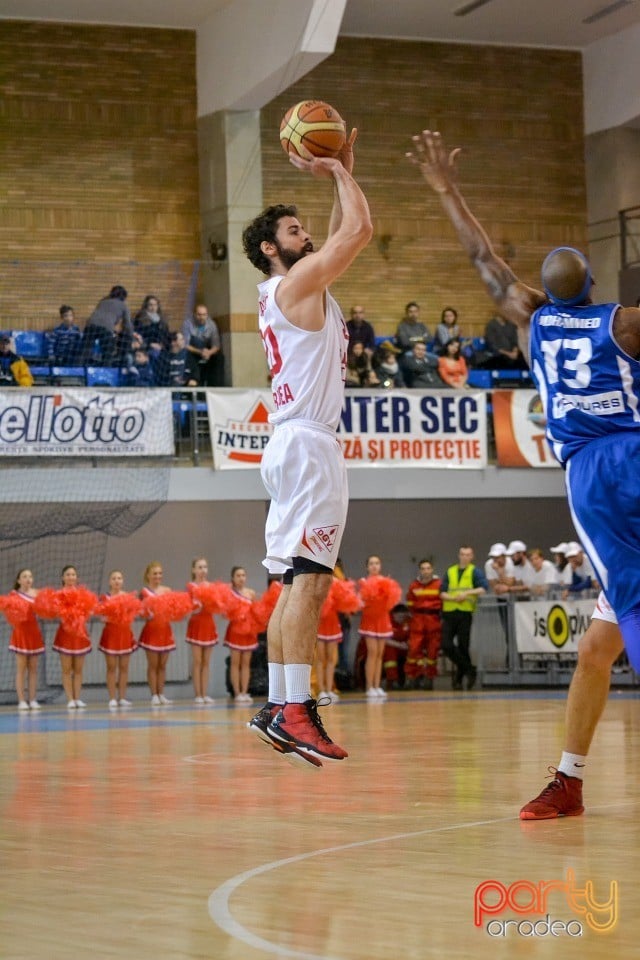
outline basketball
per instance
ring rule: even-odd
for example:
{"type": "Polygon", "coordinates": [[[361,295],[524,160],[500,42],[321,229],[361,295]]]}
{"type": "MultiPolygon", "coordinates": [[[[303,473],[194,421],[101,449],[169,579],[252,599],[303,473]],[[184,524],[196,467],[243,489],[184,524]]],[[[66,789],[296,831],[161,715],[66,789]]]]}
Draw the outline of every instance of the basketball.
{"type": "Polygon", "coordinates": [[[282,120],[280,127],[280,141],[285,153],[305,156],[299,149],[302,144],[314,157],[335,157],[346,141],[345,123],[335,109],[327,103],[319,100],[308,100],[296,104],[287,111],[282,120]]]}

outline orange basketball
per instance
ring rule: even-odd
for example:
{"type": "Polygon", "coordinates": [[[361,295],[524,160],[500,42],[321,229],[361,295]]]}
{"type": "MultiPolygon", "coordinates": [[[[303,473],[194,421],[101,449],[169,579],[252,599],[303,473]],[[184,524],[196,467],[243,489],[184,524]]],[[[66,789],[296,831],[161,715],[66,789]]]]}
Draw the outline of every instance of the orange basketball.
{"type": "Polygon", "coordinates": [[[294,153],[300,156],[305,156],[299,149],[302,144],[314,157],[335,157],[346,141],[345,123],[335,109],[325,102],[317,100],[308,100],[296,104],[287,111],[280,124],[280,143],[287,154],[294,153]]]}

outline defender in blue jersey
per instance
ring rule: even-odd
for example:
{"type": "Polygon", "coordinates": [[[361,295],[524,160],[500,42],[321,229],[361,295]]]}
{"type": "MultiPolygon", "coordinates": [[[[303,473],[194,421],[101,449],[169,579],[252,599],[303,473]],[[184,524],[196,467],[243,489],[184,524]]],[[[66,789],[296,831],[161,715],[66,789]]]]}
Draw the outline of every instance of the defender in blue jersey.
{"type": "MultiPolygon", "coordinates": [[[[413,139],[413,149],[406,157],[419,168],[426,182],[435,191],[461,242],[502,315],[516,323],[522,352],[528,357],[546,412],[548,438],[557,460],[564,466],[569,503],[575,527],[617,618],[629,659],[636,672],[640,669],[640,309],[623,307],[616,303],[592,304],[590,296],[593,283],[589,265],[582,252],[563,246],[549,253],[542,267],[543,292],[524,285],[493,249],[485,231],[470,211],[456,184],[455,167],[460,148],[447,152],[438,132],[424,131],[413,139]]],[[[595,619],[580,644],[578,666],[570,687],[567,708],[566,752],[555,779],[541,795],[521,810],[522,819],[539,819],[582,813],[581,773],[596,726],[607,699],[611,666],[621,650],[617,626],[595,619]]]]}

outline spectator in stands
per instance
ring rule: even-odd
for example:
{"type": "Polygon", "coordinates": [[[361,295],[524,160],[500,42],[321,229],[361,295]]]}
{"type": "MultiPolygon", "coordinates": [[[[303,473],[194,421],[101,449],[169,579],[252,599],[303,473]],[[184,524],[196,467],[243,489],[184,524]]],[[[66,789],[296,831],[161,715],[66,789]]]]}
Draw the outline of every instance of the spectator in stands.
{"type": "Polygon", "coordinates": [[[0,386],[18,386],[27,387],[33,385],[34,380],[28,365],[24,359],[16,354],[11,348],[11,338],[3,334],[0,338],[0,386]]]}
{"type": "Polygon", "coordinates": [[[457,389],[461,389],[467,386],[468,374],[468,370],[466,362],[461,353],[461,340],[457,337],[453,337],[446,344],[444,348],[444,353],[438,358],[438,372],[445,385],[457,389]]]}
{"type": "Polygon", "coordinates": [[[482,365],[491,369],[516,369],[520,370],[527,369],[527,364],[518,344],[518,332],[515,323],[497,314],[487,323],[484,334],[486,347],[489,356],[482,365]]]}
{"type": "Polygon", "coordinates": [[[568,547],[568,542],[561,542],[550,549],[553,559],[554,566],[555,566],[558,573],[562,573],[568,563],[566,556],[566,551],[568,547]]]}
{"type": "Polygon", "coordinates": [[[80,363],[82,356],[82,346],[83,336],[79,327],[75,322],[75,316],[73,308],[67,305],[63,305],[59,308],[60,324],[54,328],[50,336],[49,343],[50,361],[59,365],[73,366],[80,363]]]}
{"type": "Polygon", "coordinates": [[[453,307],[446,307],[442,310],[440,323],[436,326],[433,348],[435,353],[444,354],[444,349],[447,343],[453,338],[460,338],[461,336],[458,320],[458,313],[453,307]]]}
{"type": "Polygon", "coordinates": [[[420,319],[420,306],[416,301],[410,301],[405,308],[405,315],[403,319],[397,327],[396,336],[399,347],[406,353],[411,351],[415,343],[419,343],[427,344],[430,339],[430,334],[428,328],[420,319]]]}
{"type": "Polygon", "coordinates": [[[183,327],[183,334],[187,351],[195,357],[198,364],[198,386],[222,386],[224,381],[223,370],[224,365],[221,350],[221,340],[217,325],[210,317],[206,305],[200,304],[195,307],[193,318],[185,320],[183,327]]]}
{"type": "Polygon", "coordinates": [[[144,299],[140,309],[135,315],[133,323],[133,330],[141,336],[144,346],[147,351],[159,354],[163,350],[168,351],[170,342],[170,333],[168,325],[163,317],[159,299],[154,294],[149,294],[144,299]]]}
{"type": "Polygon", "coordinates": [[[527,592],[525,584],[526,575],[530,572],[531,568],[527,555],[527,548],[525,543],[521,540],[512,540],[507,547],[507,557],[511,559],[515,581],[513,586],[510,592],[515,594],[527,592]]]}
{"type": "Polygon", "coordinates": [[[357,343],[362,343],[369,358],[372,358],[375,350],[375,334],[373,326],[365,319],[365,310],[363,306],[358,305],[351,308],[351,318],[347,323],[347,330],[349,335],[350,345],[357,343]]]}
{"type": "Polygon", "coordinates": [[[87,321],[84,332],[83,351],[84,364],[91,364],[95,359],[96,340],[99,348],[99,361],[103,366],[112,366],[116,357],[116,337],[121,338],[117,349],[125,355],[127,351],[127,343],[131,342],[132,327],[129,309],[126,302],[128,294],[124,287],[117,285],[111,289],[108,297],[102,298],[87,321]]]}
{"type": "Polygon", "coordinates": [[[358,341],[349,344],[347,351],[347,361],[345,375],[345,385],[348,387],[368,387],[377,386],[379,382],[377,377],[372,368],[370,358],[366,351],[362,342],[358,341]]]}
{"type": "Polygon", "coordinates": [[[566,600],[571,596],[575,597],[584,591],[595,589],[597,585],[593,569],[581,546],[578,542],[569,542],[565,553],[568,563],[560,578],[563,586],[562,599],[566,600]]]}
{"type": "Polygon", "coordinates": [[[445,385],[438,373],[438,359],[433,354],[428,354],[425,343],[418,340],[414,345],[411,353],[403,358],[403,372],[407,386],[416,389],[428,389],[436,387],[444,387],[445,385]]]}
{"type": "Polygon", "coordinates": [[[404,378],[398,360],[401,350],[394,346],[390,340],[385,340],[380,345],[374,355],[373,362],[373,368],[377,376],[379,382],[378,386],[386,389],[395,388],[403,388],[405,385],[404,378]]]}
{"type": "Polygon", "coordinates": [[[128,368],[124,376],[124,386],[137,388],[148,387],[153,387],[158,385],[158,380],[154,363],[145,349],[141,347],[134,352],[134,362],[132,366],[128,368]]]}
{"type": "Polygon", "coordinates": [[[547,597],[553,586],[559,583],[559,574],[551,561],[545,559],[542,550],[537,547],[529,551],[530,568],[524,572],[523,579],[531,597],[547,597]]]}
{"type": "Polygon", "coordinates": [[[198,385],[197,372],[194,368],[196,364],[193,355],[186,351],[183,332],[177,331],[170,334],[170,347],[169,352],[161,357],[162,366],[160,383],[165,386],[169,386],[175,388],[185,386],[194,387],[198,385]]]}
{"type": "Polygon", "coordinates": [[[498,596],[509,594],[511,586],[515,583],[515,577],[512,559],[507,554],[507,547],[504,543],[498,542],[491,546],[485,566],[485,575],[492,593],[498,596]]]}

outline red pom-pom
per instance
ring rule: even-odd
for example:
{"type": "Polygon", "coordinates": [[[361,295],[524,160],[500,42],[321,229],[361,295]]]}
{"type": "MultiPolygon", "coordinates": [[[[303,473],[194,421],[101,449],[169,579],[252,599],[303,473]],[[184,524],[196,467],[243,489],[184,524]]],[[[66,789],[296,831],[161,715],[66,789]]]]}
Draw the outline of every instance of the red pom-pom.
{"type": "Polygon", "coordinates": [[[241,620],[248,616],[249,608],[249,604],[236,593],[233,590],[228,584],[220,584],[220,596],[221,612],[224,617],[230,621],[236,621],[241,620]]]}
{"type": "Polygon", "coordinates": [[[383,576],[373,576],[359,580],[360,595],[365,606],[378,607],[385,611],[391,610],[402,598],[402,589],[396,581],[391,578],[383,576]]]}
{"type": "Polygon", "coordinates": [[[0,597],[0,610],[4,615],[8,622],[13,626],[18,626],[27,620],[33,607],[32,603],[16,592],[12,592],[7,595],[0,597]]]}
{"type": "Polygon", "coordinates": [[[145,597],[143,601],[144,613],[159,621],[177,621],[182,619],[193,612],[193,605],[191,597],[186,592],[169,591],[161,594],[145,597]]]}
{"type": "Polygon", "coordinates": [[[34,604],[36,613],[41,617],[59,619],[68,629],[79,630],[84,627],[87,619],[95,610],[98,603],[98,596],[83,586],[78,586],[55,590],[48,588],[39,591],[34,604]]]}
{"type": "Polygon", "coordinates": [[[130,624],[137,616],[141,616],[143,612],[143,603],[135,593],[122,593],[114,596],[105,595],[100,600],[96,613],[104,618],[109,623],[122,626],[130,624]]]}
{"type": "Polygon", "coordinates": [[[283,588],[283,584],[277,581],[273,581],[263,594],[261,598],[253,603],[250,609],[252,618],[256,631],[260,633],[265,631],[283,588]]]}
{"type": "Polygon", "coordinates": [[[213,614],[224,613],[225,607],[225,599],[226,595],[225,591],[229,589],[226,584],[220,582],[208,583],[199,583],[191,582],[188,586],[188,591],[200,610],[213,614]]]}
{"type": "Polygon", "coordinates": [[[337,612],[347,614],[355,613],[361,609],[362,604],[357,594],[355,581],[349,580],[342,580],[334,579],[331,586],[327,600],[331,601],[333,607],[337,612]]]}

